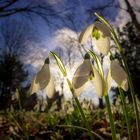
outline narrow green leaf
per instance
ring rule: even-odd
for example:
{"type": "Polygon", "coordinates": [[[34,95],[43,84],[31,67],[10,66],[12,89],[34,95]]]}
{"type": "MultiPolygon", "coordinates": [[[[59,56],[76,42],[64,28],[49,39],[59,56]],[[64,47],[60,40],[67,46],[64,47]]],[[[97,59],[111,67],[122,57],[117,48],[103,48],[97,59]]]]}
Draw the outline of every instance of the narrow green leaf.
{"type": "Polygon", "coordinates": [[[128,111],[127,104],[125,102],[125,98],[124,91],[120,88],[119,87],[119,91],[122,104],[123,108],[123,111],[124,113],[127,126],[128,135],[128,139],[131,140],[131,128],[130,117],[128,111]]]}
{"type": "MultiPolygon", "coordinates": [[[[116,135],[116,130],[115,126],[112,112],[109,98],[108,94],[105,93],[105,99],[108,113],[108,118],[109,116],[111,130],[112,136],[112,140],[117,140],[116,135]]],[[[105,90],[105,92],[106,92],[106,91],[105,90]]]]}
{"type": "Polygon", "coordinates": [[[55,53],[51,51],[50,52],[54,57],[56,60],[58,66],[62,73],[63,73],[64,77],[68,76],[67,75],[67,73],[64,65],[60,57],[55,53]]]}
{"type": "Polygon", "coordinates": [[[101,76],[103,77],[104,75],[103,68],[100,60],[98,56],[92,51],[88,49],[88,52],[92,57],[96,63],[97,65],[97,67],[101,76]]]}

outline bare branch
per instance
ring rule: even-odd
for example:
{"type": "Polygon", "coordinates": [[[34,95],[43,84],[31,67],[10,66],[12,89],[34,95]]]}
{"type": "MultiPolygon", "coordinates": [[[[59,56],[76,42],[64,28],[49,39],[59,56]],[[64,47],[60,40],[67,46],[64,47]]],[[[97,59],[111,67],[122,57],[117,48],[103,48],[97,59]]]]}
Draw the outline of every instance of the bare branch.
{"type": "Polygon", "coordinates": [[[0,4],[3,6],[0,6],[0,11],[3,11],[4,9],[13,5],[20,0],[11,0],[9,1],[3,1],[2,3],[2,0],[0,4]]]}

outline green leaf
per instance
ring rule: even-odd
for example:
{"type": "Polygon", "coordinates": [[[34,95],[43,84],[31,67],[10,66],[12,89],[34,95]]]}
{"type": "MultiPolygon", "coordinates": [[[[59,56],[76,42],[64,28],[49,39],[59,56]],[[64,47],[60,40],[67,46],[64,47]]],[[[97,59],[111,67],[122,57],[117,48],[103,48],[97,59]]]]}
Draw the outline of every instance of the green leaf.
{"type": "Polygon", "coordinates": [[[62,73],[63,73],[64,77],[68,76],[67,75],[67,73],[64,65],[60,57],[55,53],[51,51],[50,52],[54,57],[56,60],[58,66],[62,73]]]}
{"type": "Polygon", "coordinates": [[[103,77],[104,75],[103,68],[100,60],[98,56],[92,51],[88,49],[88,52],[92,57],[96,63],[97,65],[97,67],[101,76],[103,77]]]}

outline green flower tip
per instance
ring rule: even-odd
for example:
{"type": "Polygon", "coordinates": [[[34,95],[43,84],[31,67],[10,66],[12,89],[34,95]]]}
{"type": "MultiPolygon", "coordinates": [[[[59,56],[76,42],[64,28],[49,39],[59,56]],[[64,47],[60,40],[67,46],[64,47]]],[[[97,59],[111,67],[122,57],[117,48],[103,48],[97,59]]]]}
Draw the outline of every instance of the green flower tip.
{"type": "Polygon", "coordinates": [[[101,36],[98,29],[95,27],[94,27],[92,31],[92,36],[94,39],[95,37],[97,41],[100,37],[101,36]]]}
{"type": "Polygon", "coordinates": [[[45,64],[49,64],[50,62],[49,58],[47,57],[45,60],[45,64]]]}
{"type": "Polygon", "coordinates": [[[90,57],[89,53],[86,53],[84,57],[84,59],[90,59],[90,57]]]}

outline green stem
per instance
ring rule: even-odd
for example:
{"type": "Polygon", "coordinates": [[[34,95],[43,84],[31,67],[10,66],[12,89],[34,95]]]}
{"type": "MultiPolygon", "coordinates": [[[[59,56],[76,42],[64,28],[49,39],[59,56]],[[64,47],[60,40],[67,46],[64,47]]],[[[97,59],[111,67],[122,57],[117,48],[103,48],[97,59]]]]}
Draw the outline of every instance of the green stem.
{"type": "Polygon", "coordinates": [[[137,131],[137,140],[140,140],[140,130],[139,132],[140,128],[140,121],[138,111],[137,101],[136,100],[134,88],[131,77],[127,63],[125,57],[124,57],[122,48],[115,32],[113,28],[110,24],[106,19],[103,19],[105,18],[99,15],[100,14],[95,13],[95,14],[99,19],[99,20],[105,24],[110,30],[115,43],[117,47],[122,58],[122,61],[124,65],[124,67],[128,76],[128,80],[130,88],[132,98],[134,110],[136,115],[136,119],[137,131]]]}
{"type": "Polygon", "coordinates": [[[86,126],[87,129],[88,127],[88,131],[91,139],[94,140],[94,139],[91,133],[90,134],[91,129],[87,121],[84,113],[82,109],[79,101],[76,95],[75,94],[73,87],[69,79],[67,77],[66,80],[69,86],[70,90],[71,91],[77,105],[79,111],[81,115],[86,126]]]}
{"type": "MultiPolygon", "coordinates": [[[[99,61],[101,60],[97,58],[99,57],[95,56],[97,55],[93,53],[95,52],[92,52],[90,49],[89,52],[95,61],[97,65],[98,69],[100,72],[101,78],[102,76],[102,80],[104,83],[104,94],[107,106],[107,110],[109,115],[110,124],[112,133],[112,139],[115,140],[116,140],[116,132],[114,124],[113,116],[112,115],[110,103],[107,91],[106,82],[105,78],[104,77],[104,73],[101,61],[99,61]]],[[[92,68],[93,74],[94,72],[92,68]]]]}
{"type": "Polygon", "coordinates": [[[123,111],[125,115],[126,122],[128,131],[128,139],[131,140],[131,131],[130,118],[128,112],[127,106],[126,106],[124,93],[122,89],[120,87],[119,89],[120,95],[123,107],[123,111]]]}
{"type": "Polygon", "coordinates": [[[110,103],[108,94],[106,94],[105,97],[107,108],[108,113],[110,122],[111,129],[112,135],[112,140],[116,140],[116,132],[114,122],[112,113],[110,103]]]}

